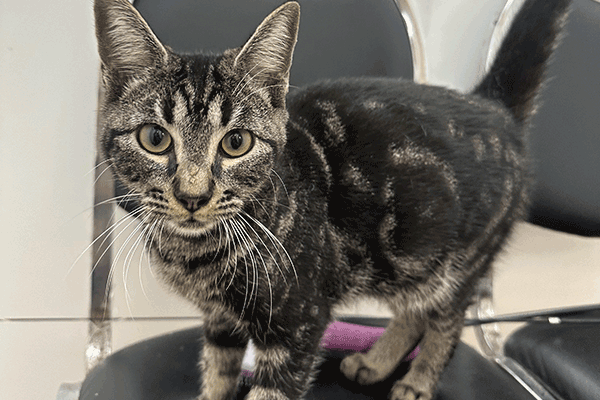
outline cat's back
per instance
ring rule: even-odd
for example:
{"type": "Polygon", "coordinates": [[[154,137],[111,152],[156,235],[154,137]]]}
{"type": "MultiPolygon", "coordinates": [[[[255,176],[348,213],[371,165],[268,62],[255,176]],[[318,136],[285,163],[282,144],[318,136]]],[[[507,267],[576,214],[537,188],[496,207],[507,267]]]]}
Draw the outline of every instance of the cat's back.
{"type": "Polygon", "coordinates": [[[520,169],[525,170],[525,146],[521,129],[507,110],[498,104],[475,95],[466,95],[439,87],[419,85],[405,80],[382,78],[355,78],[321,82],[291,92],[288,101],[290,137],[308,137],[311,150],[296,149],[299,159],[314,151],[321,154],[314,157],[323,167],[330,205],[330,215],[338,225],[367,235],[377,230],[393,204],[401,204],[408,235],[423,237],[423,233],[448,232],[458,233],[456,226],[468,219],[487,220],[495,213],[493,204],[501,201],[507,189],[507,176],[520,169]],[[469,215],[471,208],[476,215],[469,215]]]}
{"type": "Polygon", "coordinates": [[[388,136],[396,143],[403,135],[416,140],[420,136],[441,139],[448,137],[453,138],[455,143],[466,140],[486,129],[503,129],[512,130],[517,128],[509,112],[496,103],[476,95],[462,94],[456,91],[436,86],[421,85],[409,80],[389,78],[372,78],[364,77],[322,81],[291,91],[287,100],[291,120],[306,126],[316,138],[322,135],[322,139],[340,143],[367,135],[370,139],[370,133],[379,134],[379,141],[385,141],[388,136]],[[348,129],[350,132],[342,132],[342,128],[348,129]],[[415,124],[420,128],[415,130],[415,124]],[[339,136],[335,141],[333,136],[339,136]]]}

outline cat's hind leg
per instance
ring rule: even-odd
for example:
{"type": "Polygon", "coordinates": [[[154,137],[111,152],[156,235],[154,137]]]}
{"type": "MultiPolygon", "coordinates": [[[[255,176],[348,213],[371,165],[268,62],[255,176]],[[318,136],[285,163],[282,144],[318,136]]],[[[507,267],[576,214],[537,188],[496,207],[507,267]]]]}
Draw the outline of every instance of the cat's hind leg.
{"type": "Polygon", "coordinates": [[[346,357],[342,362],[340,368],[343,374],[349,379],[357,382],[362,385],[370,384],[384,380],[395,370],[398,365],[410,352],[415,346],[423,334],[424,328],[424,322],[415,316],[401,315],[397,315],[390,322],[386,330],[380,338],[366,354],[360,353],[356,353],[346,357]]]}

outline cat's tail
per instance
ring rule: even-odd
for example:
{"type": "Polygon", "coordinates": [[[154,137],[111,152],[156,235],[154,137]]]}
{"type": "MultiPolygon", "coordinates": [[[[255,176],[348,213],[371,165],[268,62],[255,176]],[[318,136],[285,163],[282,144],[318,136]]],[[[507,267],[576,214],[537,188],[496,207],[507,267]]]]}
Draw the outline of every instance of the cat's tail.
{"type": "Polygon", "coordinates": [[[473,92],[491,100],[497,100],[504,104],[513,114],[516,120],[522,123],[526,123],[535,111],[536,98],[545,76],[546,64],[556,46],[568,12],[570,0],[526,0],[524,4],[514,19],[512,24],[502,43],[490,70],[473,92]]]}

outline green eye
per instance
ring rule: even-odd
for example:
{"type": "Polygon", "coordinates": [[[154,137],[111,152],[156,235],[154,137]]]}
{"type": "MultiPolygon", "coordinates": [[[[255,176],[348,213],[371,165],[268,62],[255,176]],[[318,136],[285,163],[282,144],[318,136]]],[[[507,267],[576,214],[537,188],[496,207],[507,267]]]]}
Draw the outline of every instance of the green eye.
{"type": "Polygon", "coordinates": [[[172,138],[168,132],[161,127],[156,125],[145,125],[138,131],[138,140],[141,146],[147,151],[153,154],[163,154],[170,150],[172,143],[172,138]]]}
{"type": "Polygon", "coordinates": [[[237,129],[229,132],[225,135],[221,142],[221,147],[224,153],[229,157],[233,158],[242,156],[249,152],[253,146],[254,142],[253,135],[249,131],[242,129],[237,129]]]}

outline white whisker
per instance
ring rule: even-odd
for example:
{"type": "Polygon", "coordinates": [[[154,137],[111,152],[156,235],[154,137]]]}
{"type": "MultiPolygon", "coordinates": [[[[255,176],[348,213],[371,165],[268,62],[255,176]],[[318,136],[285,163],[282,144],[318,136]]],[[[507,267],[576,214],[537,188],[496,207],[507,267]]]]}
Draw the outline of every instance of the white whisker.
{"type": "Polygon", "coordinates": [[[113,160],[110,158],[108,158],[103,161],[97,164],[87,172],[84,176],[87,176],[93,172],[97,169],[104,164],[108,162],[112,162],[113,160]]]}
{"type": "MultiPolygon", "coordinates": [[[[246,283],[245,286],[244,302],[242,307],[242,311],[236,325],[240,325],[243,318],[245,314],[246,307],[248,303],[249,299],[249,286],[248,263],[247,258],[244,254],[243,258],[244,262],[246,283]]],[[[229,224],[230,224],[230,220],[226,220],[222,219],[224,223],[224,227],[226,230],[227,243],[228,255],[228,264],[231,251],[231,246],[232,242],[235,246],[234,237],[233,239],[234,233],[229,232],[231,231],[229,224]]],[[[236,268],[237,266],[237,261],[238,261],[236,256],[236,268]]]]}
{"type": "Polygon", "coordinates": [[[104,237],[105,237],[103,241],[99,247],[102,247],[106,240],[114,230],[118,226],[126,219],[130,217],[129,215],[114,223],[108,227],[93,240],[79,255],[72,264],[65,275],[64,280],[70,274],[75,266],[84,255],[92,248],[94,244],[104,237]]]}
{"type": "Polygon", "coordinates": [[[136,197],[141,197],[141,195],[134,193],[130,192],[130,193],[124,195],[116,196],[100,202],[96,203],[93,207],[96,207],[102,205],[111,203],[115,203],[119,207],[123,202],[136,197]],[[118,202],[116,201],[119,200],[118,202]]]}
{"type": "Polygon", "coordinates": [[[288,202],[289,200],[289,194],[287,190],[287,188],[284,182],[279,174],[273,169],[270,170],[277,176],[277,177],[281,183],[286,194],[286,197],[288,197],[288,202]]]}
{"type": "MultiPolygon", "coordinates": [[[[163,255],[161,248],[162,238],[163,231],[165,223],[165,217],[163,217],[159,220],[160,222],[160,230],[156,229],[156,231],[158,235],[158,239],[156,240],[158,242],[157,247],[159,255],[160,256],[162,257],[163,255]]],[[[151,249],[148,250],[147,257],[148,263],[151,276],[156,280],[157,278],[152,267],[152,265],[150,257],[150,253],[151,249]]],[[[155,241],[154,237],[153,235],[152,242],[154,242],[155,241]]]]}
{"type": "Polygon", "coordinates": [[[262,208],[266,215],[269,215],[269,213],[262,203],[262,202],[257,199],[254,195],[251,195],[253,204],[254,203],[258,203],[261,208],[262,208]]]}
{"type": "MultiPolygon", "coordinates": [[[[254,296],[254,308],[256,304],[256,300],[258,296],[259,289],[258,270],[256,266],[256,259],[252,251],[250,244],[247,239],[248,238],[243,237],[243,231],[240,230],[239,223],[233,219],[228,220],[228,221],[232,230],[234,233],[234,237],[238,237],[237,238],[241,248],[242,246],[242,240],[244,241],[243,245],[247,250],[247,254],[243,256],[246,263],[246,293],[248,292],[248,288],[249,284],[247,270],[247,257],[249,257],[251,262],[253,279],[252,284],[252,289],[250,292],[249,301],[252,301],[252,297],[254,296]]],[[[245,298],[243,310],[245,311],[247,303],[245,298]]],[[[242,316],[244,315],[242,312],[242,316]]]]}
{"type": "MultiPolygon", "coordinates": [[[[141,195],[136,193],[132,193],[135,191],[132,189],[122,198],[116,203],[117,207],[115,207],[111,216],[112,220],[116,214],[118,209],[121,205],[123,202],[127,202],[130,198],[141,197],[141,195]]],[[[136,211],[138,210],[134,210],[134,212],[136,211]]]]}
{"type": "Polygon", "coordinates": [[[148,264],[150,264],[150,245],[156,232],[156,227],[161,220],[156,220],[152,225],[148,231],[144,238],[144,243],[140,257],[138,265],[138,277],[141,290],[144,297],[150,304],[151,302],[145,289],[143,282],[143,273],[142,264],[145,253],[147,256],[148,264]]]}
{"type": "Polygon", "coordinates": [[[133,314],[130,303],[132,299],[129,288],[127,283],[128,279],[129,272],[134,253],[138,248],[140,243],[143,239],[143,237],[149,226],[140,224],[133,233],[135,234],[141,230],[141,234],[135,239],[128,252],[125,258],[124,263],[122,274],[122,279],[127,307],[130,315],[134,319],[133,314]]]}
{"type": "MultiPolygon", "coordinates": [[[[226,267],[225,271],[229,270],[230,266],[231,258],[231,251],[229,234],[226,231],[227,249],[228,253],[227,256],[226,267]]],[[[236,255],[234,266],[234,270],[231,275],[231,278],[225,290],[229,289],[233,283],[237,272],[238,261],[238,257],[236,255]]],[[[226,222],[223,218],[220,218],[221,224],[219,224],[219,242],[218,246],[220,250],[222,248],[221,244],[222,238],[222,229],[228,228],[225,226],[226,222]]]]}
{"type": "MultiPolygon", "coordinates": [[[[99,264],[102,259],[108,250],[112,248],[113,245],[127,228],[137,220],[130,215],[128,215],[122,219],[123,221],[119,222],[119,225],[126,220],[131,218],[131,220],[111,242],[100,256],[92,268],[89,275],[90,278],[99,264]]],[[[112,284],[112,280],[114,275],[115,266],[117,258],[113,259],[109,268],[109,272],[104,295],[105,299],[107,299],[109,294],[110,289],[112,284]]]]}
{"type": "Polygon", "coordinates": [[[297,284],[299,284],[298,276],[293,262],[289,254],[279,239],[265,226],[260,221],[245,212],[243,215],[249,218],[254,222],[262,229],[272,242],[276,249],[281,248],[284,252],[289,262],[289,264],[295,276],[297,284]]]}
{"type": "MultiPolygon", "coordinates": [[[[269,318],[269,326],[272,318],[273,304],[273,290],[269,272],[265,261],[261,253],[256,246],[256,243],[252,239],[246,230],[241,223],[235,220],[231,220],[237,227],[239,232],[244,236],[244,240],[247,244],[249,250],[250,252],[250,243],[254,248],[260,259],[265,272],[266,277],[269,290],[270,299],[269,318]]],[[[249,224],[247,224],[258,238],[258,239],[262,241],[260,237],[249,224]]],[[[270,254],[270,251],[263,242],[263,245],[270,254]]],[[[272,253],[271,256],[273,258],[272,253]]]]}
{"type": "MultiPolygon", "coordinates": [[[[267,245],[260,236],[247,220],[243,219],[243,214],[241,220],[251,229],[254,234],[258,239],[269,254],[275,265],[279,271],[284,281],[287,286],[287,280],[285,274],[281,268],[278,262],[273,254],[267,245]]],[[[271,242],[275,248],[280,258],[282,258],[281,254],[280,254],[276,244],[269,238],[271,242]]]]}
{"type": "MultiPolygon", "coordinates": [[[[213,260],[218,256],[218,252],[222,250],[221,246],[222,240],[222,230],[227,228],[223,226],[225,224],[225,220],[223,218],[219,218],[220,221],[218,225],[217,225],[219,233],[219,241],[217,245],[217,251],[213,260]]],[[[231,255],[229,251],[225,265],[225,266],[221,275],[217,281],[220,282],[225,276],[229,270],[231,266],[230,265],[231,255]]],[[[232,277],[232,281],[235,274],[235,268],[232,277]]],[[[226,291],[229,287],[229,284],[225,289],[226,291]]],[[[238,267],[236,265],[234,268],[238,267]]]]}
{"type": "Polygon", "coordinates": [[[94,185],[101,179],[102,175],[112,167],[112,164],[109,164],[109,165],[105,167],[101,173],[99,174],[98,175],[94,181],[93,184],[94,185]]]}
{"type": "Polygon", "coordinates": [[[103,258],[107,251],[109,251],[116,240],[122,233],[126,229],[137,220],[137,216],[142,213],[142,209],[135,212],[128,214],[122,218],[110,228],[110,232],[106,232],[109,230],[105,230],[106,234],[105,233],[101,234],[98,238],[105,236],[103,240],[98,247],[99,249],[103,247],[106,241],[110,238],[112,234],[115,230],[129,219],[131,220],[121,231],[117,236],[118,237],[113,239],[103,252],[98,258],[98,260],[90,272],[90,277],[95,269],[99,261],[103,258]]]}
{"type": "MultiPolygon", "coordinates": [[[[113,197],[106,200],[100,202],[84,209],[78,213],[71,217],[70,221],[71,221],[83,214],[89,211],[94,209],[99,206],[111,203],[115,203],[120,206],[121,201],[117,202],[116,200],[122,199],[123,198],[128,197],[139,196],[136,194],[129,194],[120,196],[113,197]]],[[[111,219],[114,218],[115,212],[113,211],[111,215],[111,219]]]]}
{"type": "MultiPolygon", "coordinates": [[[[138,235],[131,246],[124,260],[123,269],[123,279],[124,289],[126,297],[126,303],[131,316],[133,317],[132,312],[129,301],[129,291],[127,287],[126,278],[129,270],[129,266],[128,259],[132,258],[133,253],[137,245],[141,239],[142,235],[138,235]]],[[[150,217],[150,212],[147,212],[144,216],[142,221],[134,229],[125,240],[113,260],[114,264],[118,263],[121,256],[133,238],[141,231],[147,228],[146,222],[150,217]]],[[[111,275],[108,276],[111,282],[112,280],[112,273],[113,267],[111,267],[111,275]]],[[[110,285],[107,285],[107,296],[110,285]]]]}

